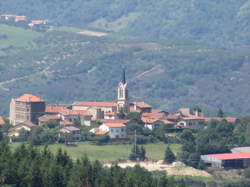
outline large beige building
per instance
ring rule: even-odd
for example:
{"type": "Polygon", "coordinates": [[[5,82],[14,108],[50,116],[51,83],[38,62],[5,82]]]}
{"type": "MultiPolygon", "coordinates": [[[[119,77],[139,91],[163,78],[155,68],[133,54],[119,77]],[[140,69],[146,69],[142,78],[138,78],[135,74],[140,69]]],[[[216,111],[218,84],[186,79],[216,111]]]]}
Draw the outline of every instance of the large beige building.
{"type": "Polygon", "coordinates": [[[18,98],[14,98],[11,100],[10,107],[9,119],[11,124],[16,125],[17,125],[20,123],[27,121],[29,121],[36,124],[38,123],[38,118],[43,115],[45,114],[45,101],[42,99],[36,96],[29,94],[25,94],[18,98]]]}

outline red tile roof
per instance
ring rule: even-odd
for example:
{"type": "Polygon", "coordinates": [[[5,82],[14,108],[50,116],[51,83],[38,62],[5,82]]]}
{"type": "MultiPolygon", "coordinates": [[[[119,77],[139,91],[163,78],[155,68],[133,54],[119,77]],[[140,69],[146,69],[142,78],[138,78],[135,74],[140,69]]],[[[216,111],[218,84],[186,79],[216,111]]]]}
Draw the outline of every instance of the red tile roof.
{"type": "Polygon", "coordinates": [[[74,102],[73,105],[80,106],[85,106],[100,107],[116,107],[117,105],[117,103],[113,102],[82,102],[76,101],[78,102],[74,102]]]}
{"type": "Polygon", "coordinates": [[[170,125],[175,124],[171,121],[167,120],[160,120],[166,125],[169,125],[172,124],[170,125]]]}
{"type": "Polygon", "coordinates": [[[249,158],[250,160],[250,152],[243,152],[239,153],[229,153],[219,154],[215,154],[205,155],[207,156],[215,158],[222,160],[226,160],[241,159],[245,159],[249,158]]]}
{"type": "Polygon", "coordinates": [[[110,116],[116,116],[118,114],[115,112],[108,112],[106,113],[105,114],[105,115],[110,116]]]}
{"type": "Polygon", "coordinates": [[[167,125],[171,125],[169,124],[174,125],[174,123],[172,121],[159,119],[155,118],[151,118],[143,117],[142,116],[141,121],[148,124],[153,124],[158,122],[159,124],[159,122],[164,124],[167,125]]]}
{"type": "Polygon", "coordinates": [[[73,110],[69,109],[65,106],[55,105],[49,105],[51,106],[46,106],[45,112],[48,113],[56,113],[64,115],[80,115],[84,116],[91,115],[85,110],[73,110]]]}
{"type": "Polygon", "coordinates": [[[16,15],[8,14],[4,14],[0,16],[4,17],[16,17],[16,15]]]}
{"type": "Polygon", "coordinates": [[[54,120],[61,119],[60,116],[56,115],[47,115],[46,117],[50,120],[54,120]]]}
{"type": "Polygon", "coordinates": [[[115,119],[103,119],[99,120],[100,122],[105,123],[127,123],[131,121],[129,120],[115,119]]]}
{"type": "Polygon", "coordinates": [[[16,126],[23,126],[32,127],[36,126],[36,125],[29,121],[25,121],[25,122],[20,123],[16,126]]]}
{"type": "Polygon", "coordinates": [[[17,16],[16,15],[15,20],[20,21],[24,21],[28,18],[25,16],[17,16]]]}
{"type": "Polygon", "coordinates": [[[2,125],[6,124],[6,123],[2,116],[0,116],[0,125],[2,125]]]}
{"type": "Polygon", "coordinates": [[[168,116],[167,114],[167,119],[172,120],[176,120],[180,118],[180,115],[176,114],[169,114],[168,116]]]}
{"type": "Polygon", "coordinates": [[[98,135],[104,135],[108,133],[108,131],[99,131],[94,134],[98,135]]]}
{"type": "Polygon", "coordinates": [[[67,126],[62,129],[65,129],[71,131],[80,131],[80,129],[73,126],[67,126]]]}
{"type": "Polygon", "coordinates": [[[150,112],[152,113],[142,113],[142,117],[147,117],[160,119],[167,116],[165,113],[156,113],[150,112]]]}
{"type": "Polygon", "coordinates": [[[44,100],[39,97],[36,96],[31,94],[25,94],[20,97],[15,99],[16,101],[25,102],[44,102],[44,100]]]}
{"type": "Polygon", "coordinates": [[[139,113],[142,111],[138,110],[130,109],[130,112],[134,112],[139,113]]]}
{"type": "Polygon", "coordinates": [[[66,116],[67,115],[81,115],[85,116],[90,114],[85,110],[74,110],[66,109],[65,107],[65,109],[59,112],[60,114],[61,112],[61,114],[66,116]]]}
{"type": "Polygon", "coordinates": [[[111,128],[115,128],[126,127],[126,125],[122,123],[106,123],[103,125],[105,125],[111,128]]]}
{"type": "Polygon", "coordinates": [[[30,22],[34,25],[38,25],[43,24],[47,21],[43,20],[32,20],[32,22],[30,22]]]}
{"type": "Polygon", "coordinates": [[[73,122],[71,122],[67,120],[64,120],[60,122],[64,124],[62,125],[73,125],[73,122]]]}
{"type": "Polygon", "coordinates": [[[64,106],[56,105],[47,105],[45,111],[47,113],[61,113],[59,112],[66,110],[64,109],[68,109],[64,106]]]}
{"type": "Polygon", "coordinates": [[[152,106],[144,102],[134,102],[133,104],[140,108],[152,108],[152,106]]]}
{"type": "Polygon", "coordinates": [[[159,119],[153,118],[142,117],[141,120],[144,124],[145,123],[151,124],[156,122],[160,120],[159,119]]]}
{"type": "Polygon", "coordinates": [[[181,118],[184,120],[204,120],[204,122],[206,118],[204,117],[192,115],[189,115],[181,118]]]}

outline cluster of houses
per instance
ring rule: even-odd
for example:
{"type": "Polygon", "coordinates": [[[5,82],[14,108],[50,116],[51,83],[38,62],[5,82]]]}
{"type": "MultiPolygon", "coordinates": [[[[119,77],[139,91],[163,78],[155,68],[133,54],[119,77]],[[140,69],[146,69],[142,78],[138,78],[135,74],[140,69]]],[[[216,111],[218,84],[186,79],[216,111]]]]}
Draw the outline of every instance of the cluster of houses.
{"type": "Polygon", "coordinates": [[[47,105],[43,99],[37,96],[29,94],[25,94],[18,98],[13,98],[10,103],[9,123],[15,126],[9,130],[9,137],[13,139],[19,136],[22,131],[31,131],[33,127],[38,125],[42,127],[50,123],[56,122],[56,123],[60,124],[60,132],[59,136],[63,136],[68,138],[72,141],[77,141],[81,140],[80,131],[79,126],[87,126],[92,127],[92,124],[99,124],[99,126],[91,129],[90,132],[96,135],[106,135],[113,139],[127,139],[127,125],[134,121],[121,119],[121,114],[125,115],[132,112],[140,114],[140,120],[144,127],[152,130],[157,127],[162,126],[169,128],[202,128],[210,119],[221,120],[225,120],[231,123],[236,123],[238,119],[233,117],[217,118],[212,118],[204,117],[202,113],[198,110],[187,108],[181,108],[178,112],[169,114],[168,112],[160,110],[153,110],[151,106],[144,102],[129,102],[128,89],[125,75],[125,71],[123,71],[122,79],[117,88],[117,102],[87,102],[77,101],[68,105],[47,105]]]}
{"type": "Polygon", "coordinates": [[[23,16],[8,14],[2,14],[4,15],[0,15],[0,20],[7,22],[14,23],[18,25],[21,25],[30,27],[31,29],[38,30],[47,30],[49,28],[48,21],[46,20],[31,20],[26,16],[21,15],[23,16]]]}

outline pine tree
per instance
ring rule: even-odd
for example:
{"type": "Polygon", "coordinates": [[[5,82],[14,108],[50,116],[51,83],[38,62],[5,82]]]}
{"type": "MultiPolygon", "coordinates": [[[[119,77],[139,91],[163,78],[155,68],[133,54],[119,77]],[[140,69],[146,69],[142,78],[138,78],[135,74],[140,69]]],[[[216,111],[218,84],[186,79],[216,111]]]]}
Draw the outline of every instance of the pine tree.
{"type": "Polygon", "coordinates": [[[219,109],[217,113],[217,117],[222,117],[220,118],[224,117],[224,113],[222,109],[219,109]]]}
{"type": "Polygon", "coordinates": [[[144,147],[142,146],[141,145],[140,154],[140,160],[143,160],[143,162],[146,158],[146,151],[144,147]]]}
{"type": "Polygon", "coordinates": [[[174,154],[168,145],[165,151],[165,154],[164,161],[170,163],[174,162],[176,159],[175,155],[174,154]]]}
{"type": "Polygon", "coordinates": [[[139,147],[136,145],[134,145],[131,150],[131,152],[129,156],[129,160],[133,160],[133,161],[137,160],[138,156],[138,154],[140,151],[139,152],[139,147]]]}

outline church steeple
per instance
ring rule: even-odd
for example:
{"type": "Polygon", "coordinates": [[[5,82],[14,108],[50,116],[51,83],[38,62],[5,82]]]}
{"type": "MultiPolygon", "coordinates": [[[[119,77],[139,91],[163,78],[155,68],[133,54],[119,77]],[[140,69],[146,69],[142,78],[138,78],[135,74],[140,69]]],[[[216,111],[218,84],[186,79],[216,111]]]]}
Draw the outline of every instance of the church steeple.
{"type": "Polygon", "coordinates": [[[122,82],[124,84],[126,84],[126,75],[125,68],[123,68],[122,82]]]}
{"type": "Polygon", "coordinates": [[[121,110],[126,113],[129,112],[128,90],[127,86],[126,77],[126,73],[124,68],[123,67],[122,75],[122,79],[118,86],[117,93],[117,97],[118,103],[117,101],[118,107],[118,111],[122,111],[121,110]]]}

